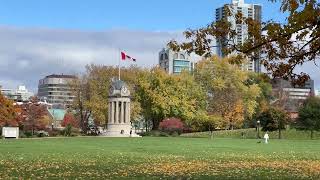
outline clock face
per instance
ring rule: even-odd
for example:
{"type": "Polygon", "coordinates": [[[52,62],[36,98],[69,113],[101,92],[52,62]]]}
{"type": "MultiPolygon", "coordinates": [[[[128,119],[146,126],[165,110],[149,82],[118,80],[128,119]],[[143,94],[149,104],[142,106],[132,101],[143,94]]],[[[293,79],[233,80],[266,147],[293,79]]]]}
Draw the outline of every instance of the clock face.
{"type": "Polygon", "coordinates": [[[114,91],[114,89],[112,85],[109,90],[109,94],[112,94],[114,91]]]}
{"type": "Polygon", "coordinates": [[[122,93],[126,94],[128,91],[129,90],[125,87],[122,87],[121,91],[122,89],[122,93]]]}

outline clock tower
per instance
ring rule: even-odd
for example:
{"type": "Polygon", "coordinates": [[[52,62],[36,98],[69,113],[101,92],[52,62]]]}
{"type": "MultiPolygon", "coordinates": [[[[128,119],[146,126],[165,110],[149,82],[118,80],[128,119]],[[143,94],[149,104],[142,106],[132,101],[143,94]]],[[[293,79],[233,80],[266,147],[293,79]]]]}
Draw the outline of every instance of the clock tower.
{"type": "Polygon", "coordinates": [[[113,80],[109,89],[108,111],[108,117],[107,130],[104,134],[105,136],[114,137],[128,137],[133,135],[131,123],[130,118],[130,92],[125,82],[120,80],[113,80]]]}

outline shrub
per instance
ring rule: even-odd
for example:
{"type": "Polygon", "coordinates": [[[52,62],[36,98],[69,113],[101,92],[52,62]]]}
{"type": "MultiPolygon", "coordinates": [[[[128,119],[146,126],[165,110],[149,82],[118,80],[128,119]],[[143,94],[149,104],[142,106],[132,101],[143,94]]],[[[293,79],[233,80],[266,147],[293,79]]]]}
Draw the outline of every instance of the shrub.
{"type": "Polygon", "coordinates": [[[170,118],[163,120],[159,125],[159,129],[160,131],[168,133],[170,135],[176,134],[180,135],[184,130],[185,129],[186,129],[184,124],[180,119],[176,118],[170,118]]]}
{"type": "Polygon", "coordinates": [[[27,138],[27,137],[23,131],[19,131],[19,138],[27,138]]]}
{"type": "Polygon", "coordinates": [[[46,131],[42,131],[44,130],[40,131],[37,131],[36,133],[37,137],[45,137],[49,136],[49,133],[46,131]]]}
{"type": "Polygon", "coordinates": [[[65,127],[64,132],[64,136],[71,136],[72,130],[72,126],[73,125],[69,124],[65,127]]]}
{"type": "Polygon", "coordinates": [[[32,132],[28,131],[24,132],[24,133],[27,138],[31,138],[32,136],[32,132]]]}
{"type": "Polygon", "coordinates": [[[65,136],[76,136],[80,135],[79,129],[77,128],[73,128],[71,124],[68,124],[61,132],[60,130],[60,135],[65,136]]]}
{"type": "Polygon", "coordinates": [[[56,130],[49,130],[48,132],[49,136],[54,137],[55,137],[61,134],[61,132],[60,131],[55,129],[56,130]]]}

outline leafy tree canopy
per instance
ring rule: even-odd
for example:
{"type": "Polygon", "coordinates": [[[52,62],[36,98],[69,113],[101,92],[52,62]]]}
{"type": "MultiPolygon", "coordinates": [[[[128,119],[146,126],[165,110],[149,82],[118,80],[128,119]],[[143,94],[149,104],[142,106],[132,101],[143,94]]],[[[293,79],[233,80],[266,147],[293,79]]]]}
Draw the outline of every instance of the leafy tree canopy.
{"type": "Polygon", "coordinates": [[[311,139],[313,135],[313,131],[319,131],[320,129],[320,98],[316,97],[309,97],[304,104],[299,110],[299,117],[297,122],[297,126],[301,129],[310,130],[311,132],[311,139]]]}
{"type": "Polygon", "coordinates": [[[220,59],[215,56],[203,60],[198,63],[194,73],[195,79],[200,84],[207,94],[207,110],[208,114],[222,117],[220,123],[216,124],[221,128],[233,129],[241,127],[245,118],[251,118],[255,112],[258,105],[257,98],[262,94],[259,86],[253,82],[249,84],[246,83],[249,78],[248,73],[240,70],[238,66],[229,64],[230,58],[220,59]]]}
{"type": "Polygon", "coordinates": [[[0,93],[0,127],[7,126],[17,126],[21,125],[21,121],[22,121],[20,114],[21,114],[21,109],[13,105],[14,102],[6,98],[0,93]]]}
{"type": "MultiPolygon", "coordinates": [[[[227,5],[224,7],[227,14],[222,20],[208,24],[207,26],[197,29],[189,29],[184,32],[186,38],[186,42],[180,43],[174,40],[169,42],[169,46],[174,50],[185,50],[189,53],[194,52],[199,55],[208,57],[212,56],[213,41],[217,40],[222,42],[223,53],[228,54],[236,52],[240,53],[235,63],[242,59],[241,56],[246,56],[253,59],[259,53],[262,57],[262,63],[269,72],[275,77],[281,77],[285,79],[291,79],[296,84],[300,85],[310,78],[305,72],[297,73],[293,72],[296,67],[310,61],[315,63],[319,62],[320,48],[320,6],[318,0],[282,0],[281,11],[288,16],[286,20],[283,24],[270,20],[266,22],[260,22],[243,16],[241,12],[233,13],[234,11],[227,5]],[[236,18],[236,22],[244,25],[248,25],[248,36],[246,41],[242,44],[234,44],[237,33],[236,30],[232,28],[231,24],[228,20],[228,16],[232,16],[236,18]]],[[[271,0],[270,1],[275,2],[278,0],[271,0]]]]}

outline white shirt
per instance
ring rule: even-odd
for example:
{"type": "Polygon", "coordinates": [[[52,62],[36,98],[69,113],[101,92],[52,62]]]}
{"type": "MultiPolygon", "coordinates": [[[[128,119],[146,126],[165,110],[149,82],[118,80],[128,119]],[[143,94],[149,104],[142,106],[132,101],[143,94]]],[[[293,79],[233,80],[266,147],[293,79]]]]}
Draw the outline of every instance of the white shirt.
{"type": "Polygon", "coordinates": [[[269,139],[269,135],[267,133],[264,135],[264,139],[269,139]]]}

